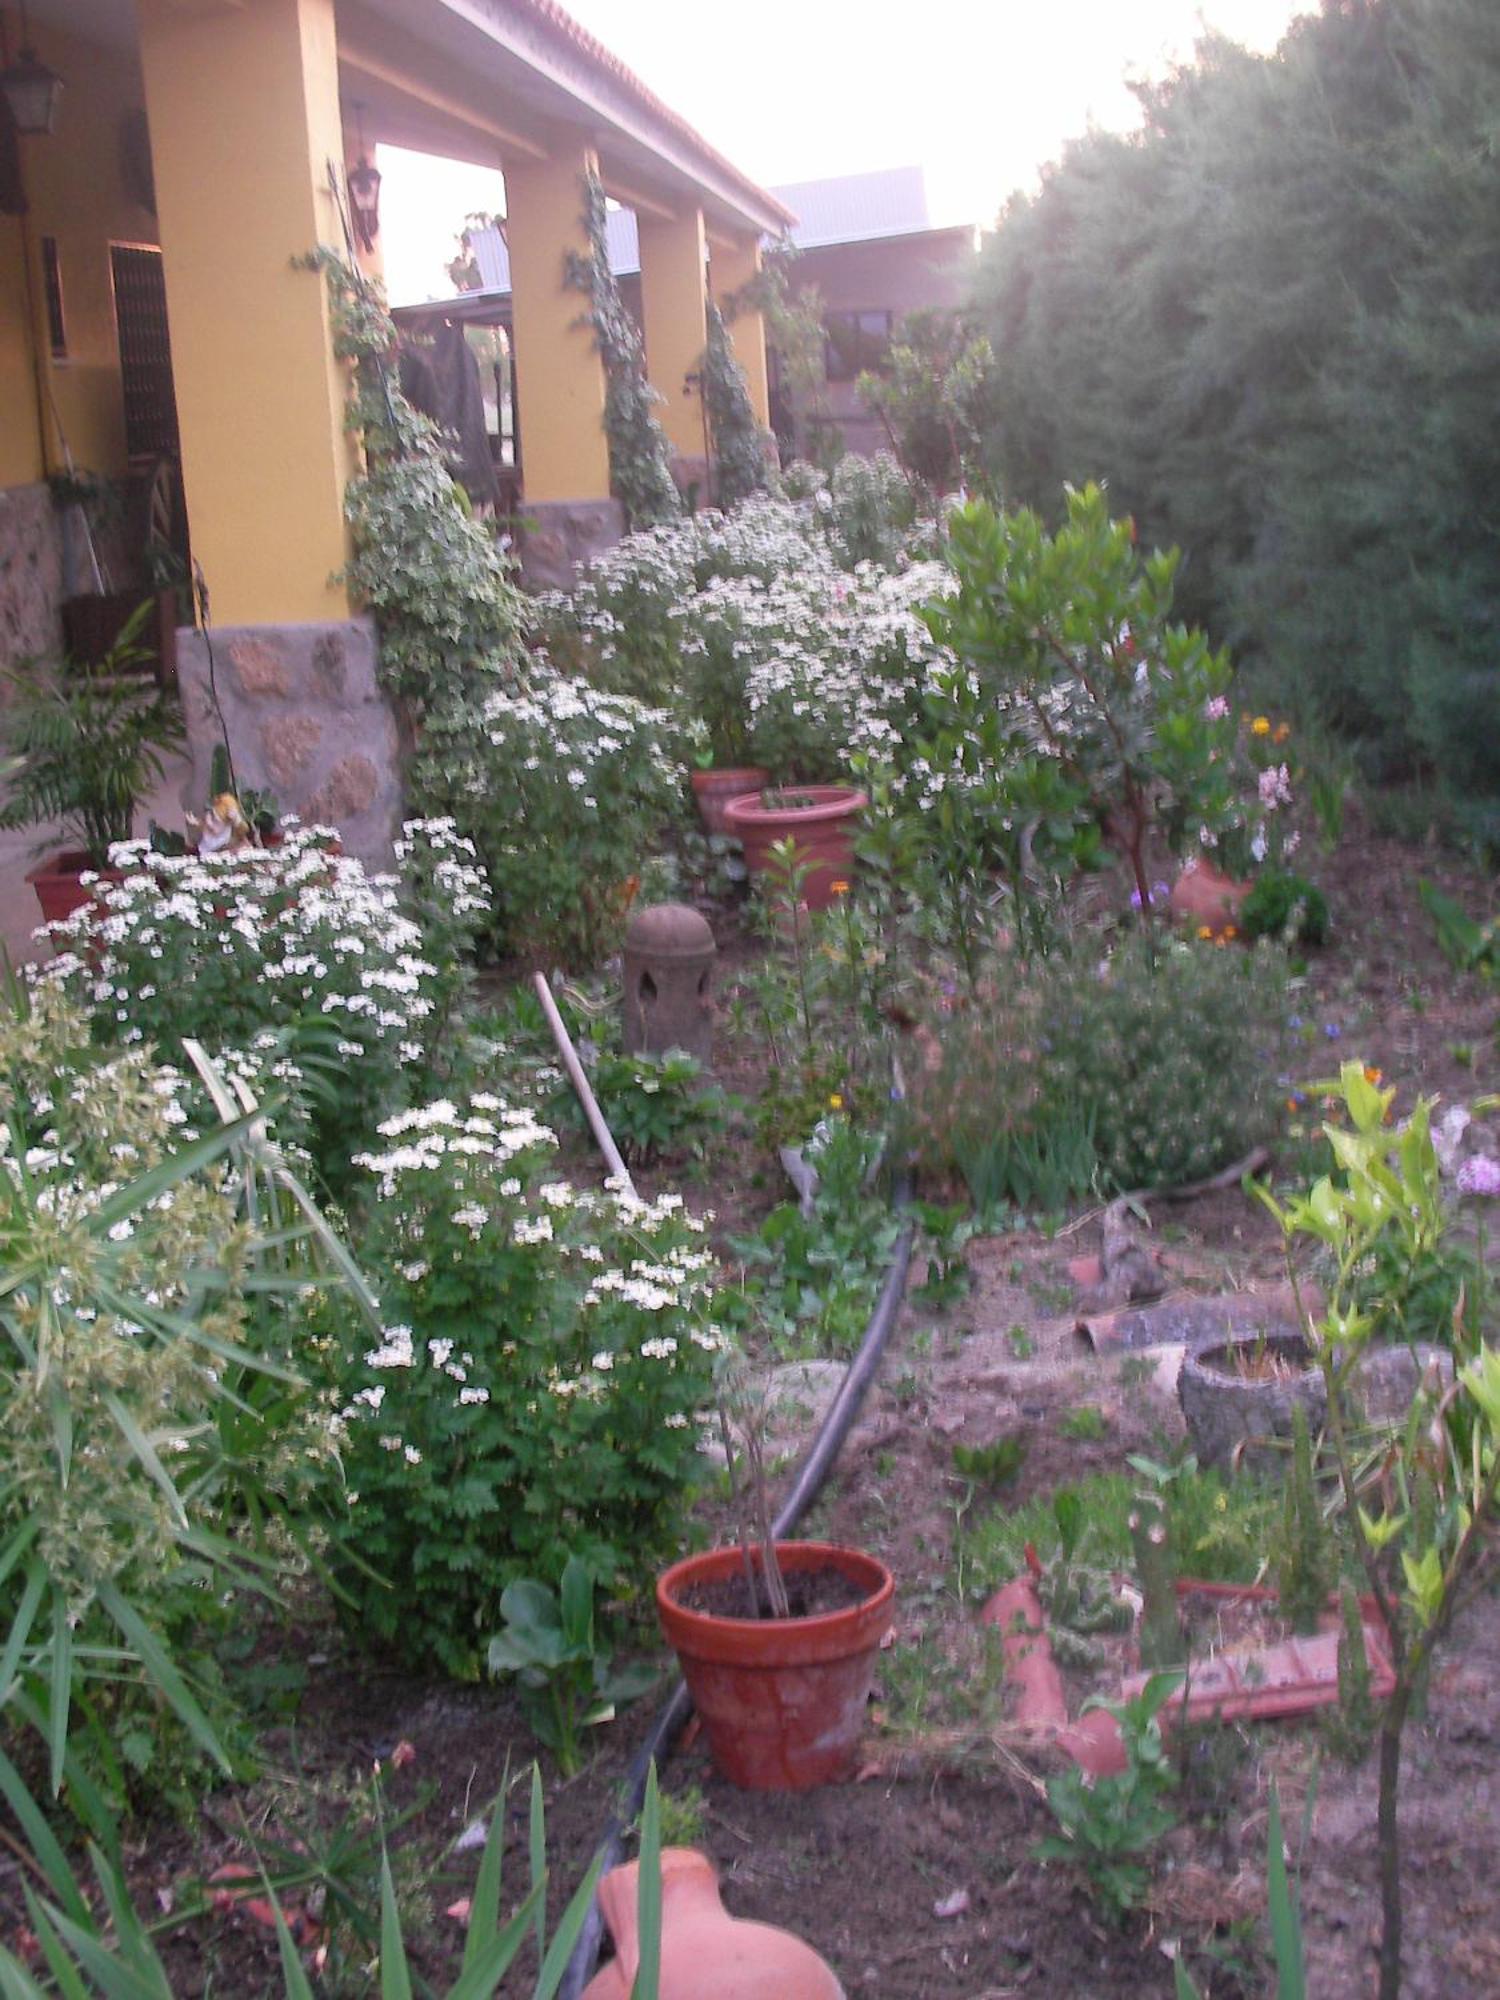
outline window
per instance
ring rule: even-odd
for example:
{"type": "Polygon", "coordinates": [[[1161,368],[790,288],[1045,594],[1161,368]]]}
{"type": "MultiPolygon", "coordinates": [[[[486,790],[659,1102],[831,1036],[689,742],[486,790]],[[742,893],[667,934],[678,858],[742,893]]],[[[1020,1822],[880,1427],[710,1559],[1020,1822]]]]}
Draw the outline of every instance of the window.
{"type": "Polygon", "coordinates": [[[132,458],[177,457],[178,439],[161,251],[155,247],[112,244],[110,250],[123,395],[127,453],[132,458]]]}
{"type": "Polygon", "coordinates": [[[57,360],[66,359],[69,353],[63,299],[58,245],[55,236],[42,235],[40,245],[44,292],[51,356],[57,360]]]}
{"type": "Polygon", "coordinates": [[[892,332],[893,316],[890,311],[872,310],[863,311],[842,310],[827,312],[824,317],[826,374],[829,382],[853,381],[861,371],[881,368],[885,362],[892,332]]]}

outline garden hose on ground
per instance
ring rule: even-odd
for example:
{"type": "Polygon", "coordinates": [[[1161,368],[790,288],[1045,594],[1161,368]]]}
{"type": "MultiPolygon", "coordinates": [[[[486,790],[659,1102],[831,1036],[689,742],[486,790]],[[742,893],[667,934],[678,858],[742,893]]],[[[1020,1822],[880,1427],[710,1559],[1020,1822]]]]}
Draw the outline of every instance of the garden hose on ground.
{"type": "MultiPolygon", "coordinates": [[[[877,1372],[903,1302],[916,1225],[908,1218],[897,1238],[879,1298],[859,1347],[772,1527],[775,1540],[789,1537],[819,1495],[858,1416],[877,1372]]],[[[659,1768],[671,1753],[692,1712],[692,1701],[680,1677],[626,1771],[620,1795],[600,1843],[601,1876],[623,1861],[625,1835],[640,1811],[651,1763],[659,1768]]],[[[602,1939],[602,1921],[596,1899],[580,1934],[558,1992],[560,2000],[578,2000],[595,1969],[602,1939]]],[[[898,1174],[892,1197],[893,1207],[904,1211],[911,1202],[910,1176],[903,1170],[898,1174]]]]}

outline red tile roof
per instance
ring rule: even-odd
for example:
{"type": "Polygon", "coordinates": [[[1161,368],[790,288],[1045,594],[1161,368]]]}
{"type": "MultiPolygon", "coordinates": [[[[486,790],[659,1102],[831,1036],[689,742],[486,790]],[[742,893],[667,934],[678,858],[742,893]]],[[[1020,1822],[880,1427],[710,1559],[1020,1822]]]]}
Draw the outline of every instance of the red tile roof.
{"type": "Polygon", "coordinates": [[[543,31],[555,35],[624,90],[652,116],[687,142],[701,156],[789,225],[797,216],[716,150],[688,122],[656,96],[633,71],[554,0],[510,0],[517,11],[530,16],[543,31]]]}

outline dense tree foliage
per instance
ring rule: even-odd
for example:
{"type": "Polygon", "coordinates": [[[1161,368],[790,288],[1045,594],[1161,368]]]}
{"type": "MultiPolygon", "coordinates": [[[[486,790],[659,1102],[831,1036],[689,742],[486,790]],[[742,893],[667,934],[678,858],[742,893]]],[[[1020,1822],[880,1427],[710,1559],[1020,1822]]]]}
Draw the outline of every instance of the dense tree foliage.
{"type": "Polygon", "coordinates": [[[1309,708],[1359,744],[1368,770],[1382,779],[1432,778],[1450,790],[1476,829],[1500,838],[1500,11],[1491,0],[1325,0],[1322,14],[1299,20],[1271,59],[1209,38],[1192,65],[1141,91],[1144,125],[1135,136],[1090,133],[1045,174],[1039,194],[1014,200],[982,257],[978,302],[997,357],[999,418],[989,444],[1009,497],[1056,509],[1064,482],[1102,478],[1149,538],[1190,552],[1179,585],[1185,608],[1232,644],[1272,698],[1309,708]]]}

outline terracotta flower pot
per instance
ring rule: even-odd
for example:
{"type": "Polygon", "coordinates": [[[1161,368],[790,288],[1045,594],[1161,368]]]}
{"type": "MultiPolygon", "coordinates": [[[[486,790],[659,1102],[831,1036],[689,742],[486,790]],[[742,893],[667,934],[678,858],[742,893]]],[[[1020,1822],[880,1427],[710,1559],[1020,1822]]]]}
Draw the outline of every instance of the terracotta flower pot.
{"type": "Polygon", "coordinates": [[[885,1565],[865,1553],[817,1541],[777,1543],[777,1555],[785,1574],[834,1569],[862,1589],[862,1602],[832,1613],[783,1620],[724,1617],[690,1609],[681,1600],[695,1584],[731,1581],[742,1574],[742,1554],[736,1546],[688,1557],[665,1572],[656,1585],[657,1608],[664,1635],[676,1652],[717,1767],[730,1781],[747,1789],[803,1789],[834,1781],[849,1773],[855,1759],[877,1651],[891,1623],[895,1581],[885,1565]]]}
{"type": "Polygon", "coordinates": [[[767,805],[760,793],[731,800],[725,810],[727,829],[741,840],[747,867],[752,875],[768,873],[772,868],[770,850],[774,843],[791,838],[810,867],[802,897],[809,909],[825,909],[834,899],[833,883],[849,877],[854,867],[853,821],[868,801],[865,792],[843,784],[784,787],[784,796],[795,804],[767,805]]]}
{"type": "Polygon", "coordinates": [[[719,835],[727,834],[726,809],[732,800],[758,793],[768,782],[770,773],[762,767],[747,766],[716,768],[692,771],[690,779],[701,819],[709,833],[719,835]]]}
{"type": "Polygon", "coordinates": [[[67,850],[51,856],[25,877],[34,889],[46,924],[63,922],[81,908],[97,902],[94,884],[85,885],[80,878],[85,873],[92,873],[100,883],[117,883],[125,879],[121,871],[112,869],[93,870],[84,850],[67,850]]]}
{"type": "MultiPolygon", "coordinates": [[[[789,1932],[763,1923],[734,1919],[723,1909],[714,1867],[707,1857],[691,1849],[667,1848],[661,1854],[662,1920],[659,1989],[660,2000],[842,2000],[842,1989],[831,1970],[812,1948],[789,1932]]],[[[600,1909],[616,1950],[615,1958],[599,1971],[584,1990],[584,2000],[630,2000],[639,1965],[638,1908],[639,1863],[631,1862],[607,1873],[598,1890],[600,1909]]]]}
{"type": "Polygon", "coordinates": [[[1251,882],[1232,879],[1201,857],[1189,860],[1170,892],[1169,905],[1172,915],[1180,921],[1219,933],[1232,926],[1238,928],[1242,905],[1251,888],[1251,882]]]}

